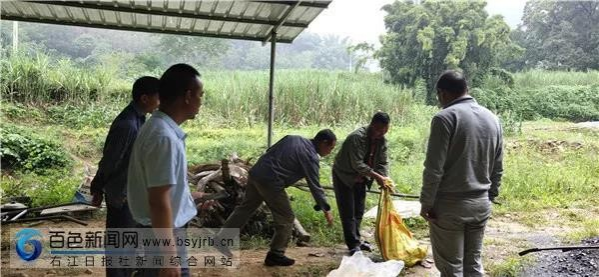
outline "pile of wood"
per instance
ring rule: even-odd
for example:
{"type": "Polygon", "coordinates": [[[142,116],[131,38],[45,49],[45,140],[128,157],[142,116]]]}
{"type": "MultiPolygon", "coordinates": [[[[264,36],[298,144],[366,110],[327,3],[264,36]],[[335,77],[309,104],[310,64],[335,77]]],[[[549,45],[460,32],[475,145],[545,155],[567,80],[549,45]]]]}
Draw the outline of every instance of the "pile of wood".
{"type": "MultiPolygon", "coordinates": [[[[236,206],[240,205],[245,195],[245,190],[248,180],[248,174],[251,167],[250,160],[243,160],[239,158],[234,154],[228,159],[224,159],[219,163],[202,164],[189,167],[188,172],[188,178],[190,183],[195,186],[197,191],[205,192],[204,198],[196,200],[198,207],[198,216],[193,220],[193,225],[210,228],[221,228],[228,217],[232,213],[236,206]]],[[[274,232],[273,224],[268,207],[263,203],[241,231],[241,235],[262,235],[269,238],[274,232]]],[[[294,235],[297,239],[298,245],[304,244],[310,240],[310,235],[305,231],[300,222],[296,219],[294,223],[294,235]]]]}

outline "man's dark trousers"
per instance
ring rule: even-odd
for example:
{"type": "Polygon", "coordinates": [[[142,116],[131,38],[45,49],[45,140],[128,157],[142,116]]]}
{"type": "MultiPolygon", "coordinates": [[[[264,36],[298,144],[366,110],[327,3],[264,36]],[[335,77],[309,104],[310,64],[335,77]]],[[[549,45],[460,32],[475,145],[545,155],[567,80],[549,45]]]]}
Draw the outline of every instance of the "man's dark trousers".
{"type": "MultiPolygon", "coordinates": [[[[127,203],[123,203],[122,207],[115,207],[111,205],[107,205],[106,226],[107,229],[118,228],[135,228],[136,223],[133,219],[128,207],[127,203]]],[[[106,267],[106,277],[129,277],[134,270],[129,268],[114,268],[106,267]]],[[[119,256],[114,256],[111,259],[113,265],[116,264],[118,265],[119,256]]]]}
{"type": "Polygon", "coordinates": [[[345,242],[349,250],[359,247],[361,243],[360,238],[360,231],[359,231],[365,209],[366,187],[365,183],[344,184],[333,171],[333,182],[336,200],[342,224],[345,242]]]}

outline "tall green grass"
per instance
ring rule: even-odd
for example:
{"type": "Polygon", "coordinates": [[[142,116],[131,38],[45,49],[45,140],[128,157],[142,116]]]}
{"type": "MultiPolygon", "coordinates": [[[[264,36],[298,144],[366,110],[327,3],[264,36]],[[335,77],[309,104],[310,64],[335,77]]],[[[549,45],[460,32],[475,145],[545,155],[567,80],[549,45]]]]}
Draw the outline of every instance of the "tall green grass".
{"type": "MultiPolygon", "coordinates": [[[[400,89],[394,86],[384,84],[381,80],[379,74],[354,74],[350,73],[318,70],[278,70],[275,77],[275,117],[278,123],[297,125],[322,124],[334,124],[346,122],[360,122],[379,110],[385,111],[398,117],[405,117],[411,110],[415,103],[412,99],[410,91],[400,89]]],[[[268,117],[268,86],[269,76],[267,71],[230,71],[228,72],[206,72],[203,76],[206,91],[204,109],[213,116],[247,123],[262,122],[268,117]]]]}
{"type": "Polygon", "coordinates": [[[599,85],[599,71],[593,70],[586,72],[564,71],[550,71],[537,69],[535,70],[530,70],[514,74],[515,87],[522,89],[541,88],[554,85],[567,86],[588,86],[599,85]]]}
{"type": "Polygon", "coordinates": [[[122,83],[115,79],[115,73],[108,70],[104,66],[90,67],[79,65],[70,59],[52,56],[40,51],[29,52],[25,50],[10,52],[5,49],[1,49],[0,54],[1,58],[0,63],[0,88],[2,96],[5,100],[39,104],[46,103],[62,103],[66,102],[82,104],[102,100],[107,100],[109,92],[116,94],[123,91],[122,83]]]}
{"type": "Polygon", "coordinates": [[[595,197],[599,192],[599,132],[591,130],[586,131],[582,130],[571,129],[566,125],[548,124],[536,122],[528,124],[526,133],[506,139],[506,153],[504,159],[504,175],[501,196],[505,201],[505,205],[501,207],[500,211],[535,211],[551,208],[584,208],[598,206],[599,200],[595,197]],[[534,130],[532,126],[537,126],[538,130],[534,130]]]}
{"type": "MultiPolygon", "coordinates": [[[[297,126],[315,124],[337,124],[349,122],[361,122],[380,110],[387,112],[402,122],[412,121],[421,114],[421,109],[412,98],[411,91],[383,83],[380,74],[357,74],[342,72],[315,70],[278,70],[275,79],[275,120],[279,123],[297,126]]],[[[114,103],[126,103],[133,80],[145,74],[139,71],[139,76],[118,74],[118,59],[104,58],[107,62],[92,66],[84,66],[65,58],[59,58],[37,51],[33,55],[24,52],[10,53],[4,51],[0,68],[1,78],[1,90],[3,98],[12,102],[44,104],[66,104],[73,107],[68,110],[85,114],[93,113],[85,110],[91,107],[95,109],[104,105],[108,106],[114,103]]],[[[203,78],[206,94],[202,113],[213,121],[228,125],[251,125],[265,121],[268,116],[268,93],[269,75],[267,71],[220,71],[218,72],[203,72],[203,78]]]]}

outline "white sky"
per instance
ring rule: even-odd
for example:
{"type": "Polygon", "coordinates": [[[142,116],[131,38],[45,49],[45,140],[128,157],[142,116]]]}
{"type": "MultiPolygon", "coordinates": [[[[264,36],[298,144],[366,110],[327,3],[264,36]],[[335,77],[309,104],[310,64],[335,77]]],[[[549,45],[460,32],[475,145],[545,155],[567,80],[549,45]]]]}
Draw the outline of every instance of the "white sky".
{"type": "MultiPolygon", "coordinates": [[[[313,22],[307,30],[321,35],[334,34],[343,37],[350,37],[353,43],[357,43],[365,41],[379,45],[379,36],[385,33],[383,20],[386,13],[380,10],[382,6],[393,2],[393,0],[333,0],[329,8],[322,12],[313,22]]],[[[525,2],[525,0],[487,0],[487,12],[491,15],[498,14],[503,15],[507,23],[514,29],[520,22],[525,2]]]]}

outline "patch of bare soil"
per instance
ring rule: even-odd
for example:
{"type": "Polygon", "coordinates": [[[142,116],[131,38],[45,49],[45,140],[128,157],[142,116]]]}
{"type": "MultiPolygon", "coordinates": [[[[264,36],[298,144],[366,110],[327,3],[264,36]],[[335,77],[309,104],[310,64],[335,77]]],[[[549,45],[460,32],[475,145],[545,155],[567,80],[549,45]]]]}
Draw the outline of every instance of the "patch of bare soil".
{"type": "MultiPolygon", "coordinates": [[[[263,265],[267,249],[241,250],[241,263],[239,267],[227,269],[212,269],[208,268],[200,269],[192,269],[191,276],[291,276],[326,276],[329,272],[338,267],[347,250],[343,244],[333,247],[290,247],[285,254],[296,260],[296,265],[289,267],[267,267],[263,265]]],[[[1,276],[28,277],[75,276],[85,277],[90,276],[106,276],[103,268],[53,269],[31,269],[9,268],[9,254],[10,228],[24,228],[28,227],[41,228],[45,227],[62,228],[104,228],[104,218],[95,218],[86,221],[89,225],[85,227],[75,223],[62,221],[58,222],[47,221],[33,225],[29,224],[14,224],[2,228],[2,257],[1,276]]],[[[401,276],[438,276],[438,272],[434,268],[427,268],[417,265],[411,268],[406,268],[402,271],[401,276]]],[[[374,260],[380,260],[380,256],[367,252],[367,256],[374,260]]],[[[429,248],[429,259],[433,259],[429,248]]],[[[431,244],[427,240],[422,244],[431,244]]]]}
{"type": "Polygon", "coordinates": [[[520,140],[516,141],[508,142],[506,148],[509,150],[513,150],[523,148],[527,148],[534,149],[541,152],[546,153],[559,153],[563,152],[567,150],[578,150],[583,148],[584,144],[580,142],[575,141],[553,140],[541,140],[530,139],[526,140],[520,140]]]}

